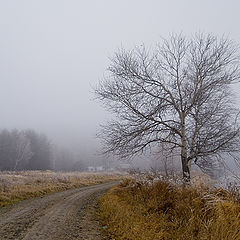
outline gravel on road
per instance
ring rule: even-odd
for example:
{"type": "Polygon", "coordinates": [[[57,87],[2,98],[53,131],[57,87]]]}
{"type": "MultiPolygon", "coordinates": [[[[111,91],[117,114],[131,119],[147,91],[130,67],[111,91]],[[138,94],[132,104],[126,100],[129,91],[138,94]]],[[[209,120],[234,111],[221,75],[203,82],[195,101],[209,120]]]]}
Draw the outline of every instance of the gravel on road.
{"type": "Polygon", "coordinates": [[[99,228],[100,230],[100,225],[89,209],[86,213],[87,208],[92,208],[96,200],[109,189],[117,183],[108,183],[64,191],[34,199],[26,200],[12,206],[0,209],[0,240],[72,240],[76,239],[91,240],[100,240],[101,238],[99,228]]]}

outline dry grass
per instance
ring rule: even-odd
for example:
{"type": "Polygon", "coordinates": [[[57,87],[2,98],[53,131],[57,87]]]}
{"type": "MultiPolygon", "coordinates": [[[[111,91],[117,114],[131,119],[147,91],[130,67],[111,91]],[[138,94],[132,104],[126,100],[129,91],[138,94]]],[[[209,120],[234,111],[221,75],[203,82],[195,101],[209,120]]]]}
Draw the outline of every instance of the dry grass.
{"type": "Polygon", "coordinates": [[[240,196],[236,189],[227,190],[219,189],[211,189],[207,187],[199,186],[185,186],[167,182],[162,180],[155,182],[138,181],[131,179],[124,181],[117,187],[108,192],[101,200],[101,219],[112,239],[121,240],[194,240],[240,240],[240,196]]]}
{"type": "Polygon", "coordinates": [[[91,185],[98,184],[110,181],[122,179],[122,175],[118,173],[94,173],[70,172],[66,173],[47,171],[23,171],[21,172],[0,172],[0,207],[6,206],[28,198],[37,197],[46,194],[78,187],[91,185]]]}

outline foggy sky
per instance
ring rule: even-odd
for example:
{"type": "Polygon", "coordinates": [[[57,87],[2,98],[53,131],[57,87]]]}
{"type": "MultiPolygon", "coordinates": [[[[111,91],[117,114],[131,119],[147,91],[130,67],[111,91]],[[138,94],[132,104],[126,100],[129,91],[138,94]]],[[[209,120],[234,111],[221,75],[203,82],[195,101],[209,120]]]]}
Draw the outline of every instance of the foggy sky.
{"type": "Polygon", "coordinates": [[[149,46],[154,45],[162,36],[167,37],[169,33],[176,32],[190,35],[199,31],[220,35],[224,34],[240,44],[240,16],[239,12],[240,4],[238,0],[181,0],[120,0],[0,0],[0,117],[0,128],[32,128],[38,131],[46,133],[53,141],[65,146],[88,152],[93,152],[97,143],[95,135],[100,123],[102,123],[109,117],[97,102],[93,101],[92,87],[103,77],[109,62],[108,58],[121,46],[128,48],[144,43],[149,46]]]}

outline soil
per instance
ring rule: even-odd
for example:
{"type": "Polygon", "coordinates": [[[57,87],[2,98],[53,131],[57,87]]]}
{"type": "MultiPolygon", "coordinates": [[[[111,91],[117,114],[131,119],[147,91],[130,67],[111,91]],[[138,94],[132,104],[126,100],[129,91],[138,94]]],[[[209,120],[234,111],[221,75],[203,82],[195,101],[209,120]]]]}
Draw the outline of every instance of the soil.
{"type": "Polygon", "coordinates": [[[71,240],[78,239],[85,240],[97,240],[106,239],[101,234],[101,226],[98,220],[97,212],[98,204],[98,199],[111,187],[117,183],[115,182],[69,190],[49,195],[39,198],[24,201],[12,206],[0,209],[0,240],[71,240]]]}

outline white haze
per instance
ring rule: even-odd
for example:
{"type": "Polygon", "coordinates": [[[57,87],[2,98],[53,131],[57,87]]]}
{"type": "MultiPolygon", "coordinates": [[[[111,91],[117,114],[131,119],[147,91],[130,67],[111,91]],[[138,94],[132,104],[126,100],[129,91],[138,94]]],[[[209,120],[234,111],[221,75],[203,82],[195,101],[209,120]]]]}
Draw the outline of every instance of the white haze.
{"type": "Polygon", "coordinates": [[[167,37],[170,32],[182,32],[189,35],[199,31],[208,32],[219,35],[225,34],[240,44],[239,12],[240,2],[236,0],[205,0],[201,1],[191,0],[171,0],[167,1],[157,0],[118,0],[87,0],[0,0],[0,7],[0,128],[17,128],[22,129],[31,128],[44,133],[56,143],[94,157],[95,152],[100,148],[95,136],[100,124],[110,117],[93,98],[91,86],[95,85],[103,76],[109,62],[108,58],[121,46],[129,48],[144,43],[149,46],[154,45],[162,36],[167,37]]]}

